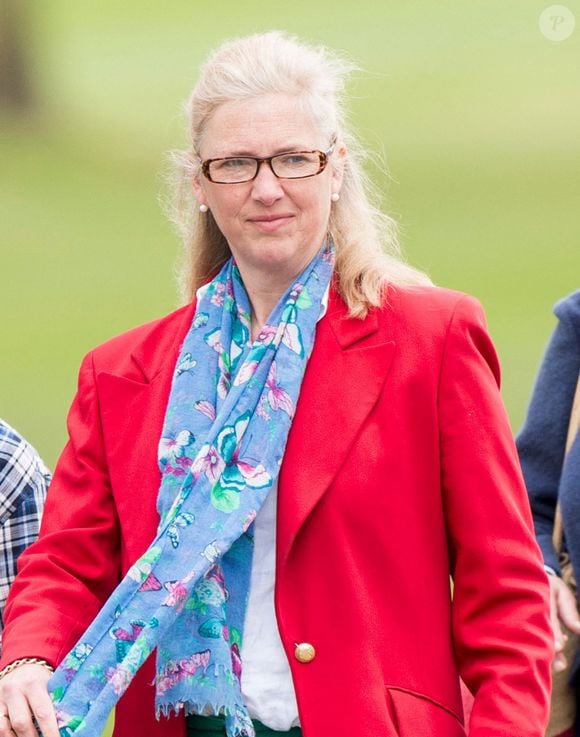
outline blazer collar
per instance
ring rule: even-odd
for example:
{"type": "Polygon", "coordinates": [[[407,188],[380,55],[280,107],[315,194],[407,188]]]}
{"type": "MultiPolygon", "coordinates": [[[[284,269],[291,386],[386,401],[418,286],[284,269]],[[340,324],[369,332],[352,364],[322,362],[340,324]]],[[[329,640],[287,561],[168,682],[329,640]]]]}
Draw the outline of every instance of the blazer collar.
{"type": "MultiPolygon", "coordinates": [[[[131,360],[145,383],[150,383],[171,364],[175,365],[178,351],[192,322],[196,306],[196,300],[174,313],[177,329],[168,331],[166,321],[162,319],[131,352],[131,360]]],[[[371,311],[364,320],[349,317],[347,307],[334,288],[331,287],[329,298],[327,313],[321,322],[329,324],[337,342],[341,349],[348,349],[377,331],[379,322],[376,310],[371,311]]]]}
{"type": "Polygon", "coordinates": [[[175,312],[171,317],[174,322],[170,325],[167,318],[161,319],[131,351],[131,358],[132,366],[138,373],[132,372],[131,378],[146,384],[151,383],[161,375],[172,371],[176,363],[180,347],[192,323],[196,305],[196,300],[175,312]]]}
{"type": "Polygon", "coordinates": [[[377,332],[379,323],[376,310],[371,311],[365,319],[360,319],[349,317],[347,306],[337,293],[332,287],[329,297],[329,303],[327,315],[330,327],[341,349],[344,350],[351,348],[355,344],[372,335],[377,332]]]}

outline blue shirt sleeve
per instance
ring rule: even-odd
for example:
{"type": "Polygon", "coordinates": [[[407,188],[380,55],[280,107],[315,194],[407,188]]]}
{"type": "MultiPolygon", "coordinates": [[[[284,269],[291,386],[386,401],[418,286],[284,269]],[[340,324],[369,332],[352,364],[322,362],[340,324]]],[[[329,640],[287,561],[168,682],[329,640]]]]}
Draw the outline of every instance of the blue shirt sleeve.
{"type": "Polygon", "coordinates": [[[566,440],[572,406],[580,369],[580,289],[556,305],[555,311],[559,321],[550,339],[537,376],[525,422],[517,439],[517,445],[532,509],[536,535],[544,557],[545,564],[559,571],[558,557],[552,543],[552,538],[558,493],[564,460],[566,440]]]}

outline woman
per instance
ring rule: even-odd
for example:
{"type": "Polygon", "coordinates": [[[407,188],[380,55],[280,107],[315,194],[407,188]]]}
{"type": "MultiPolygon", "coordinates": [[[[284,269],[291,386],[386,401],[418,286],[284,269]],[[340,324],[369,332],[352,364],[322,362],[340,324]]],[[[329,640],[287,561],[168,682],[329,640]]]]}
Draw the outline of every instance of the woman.
{"type": "Polygon", "coordinates": [[[187,307],[102,345],[85,359],[69,420],[70,439],[55,474],[41,540],[26,556],[9,605],[0,694],[0,734],[34,735],[31,710],[46,737],[58,735],[46,692],[48,668],[60,665],[49,683],[62,734],[97,735],[110,707],[127,689],[116,710],[116,735],[296,735],[331,737],[351,735],[464,736],[459,675],[476,695],[469,734],[541,736],[546,717],[551,653],[546,578],[540,562],[515,451],[498,391],[499,369],[479,305],[470,297],[432,287],[425,276],[401,262],[393,242],[391,221],[369,204],[354,138],[348,133],[339,99],[349,66],[332,54],[275,32],[237,40],[218,49],[203,68],[190,102],[191,150],[180,158],[182,177],[196,198],[181,220],[188,251],[187,307]],[[454,578],[454,601],[450,600],[449,574],[454,578]]]}
{"type": "MultiPolygon", "coordinates": [[[[525,423],[518,437],[517,444],[530,499],[536,532],[550,580],[552,624],[555,638],[556,654],[554,665],[558,680],[572,678],[576,695],[566,699],[566,683],[560,683],[557,690],[561,700],[555,706],[554,723],[573,719],[573,709],[568,708],[576,701],[576,712],[579,713],[578,663],[567,662],[564,650],[568,636],[564,636],[563,626],[572,633],[580,634],[580,619],[574,595],[560,576],[559,552],[554,547],[554,530],[557,506],[560,505],[564,530],[566,558],[570,560],[574,572],[580,571],[580,518],[578,486],[580,477],[580,436],[576,435],[567,453],[565,453],[573,403],[580,374],[580,289],[556,303],[555,313],[559,321],[549,343],[537,378],[525,423]]],[[[568,644],[572,651],[568,656],[574,658],[572,636],[568,644]]],[[[576,733],[580,733],[580,725],[576,724],[576,733]]]]}

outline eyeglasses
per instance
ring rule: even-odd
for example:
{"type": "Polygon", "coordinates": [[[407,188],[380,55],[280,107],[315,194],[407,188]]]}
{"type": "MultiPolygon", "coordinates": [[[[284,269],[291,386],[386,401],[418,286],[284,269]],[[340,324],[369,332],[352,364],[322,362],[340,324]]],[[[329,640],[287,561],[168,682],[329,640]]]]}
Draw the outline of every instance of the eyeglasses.
{"type": "Polygon", "coordinates": [[[267,163],[275,176],[281,179],[301,179],[318,175],[326,168],[328,161],[334,150],[337,141],[333,141],[331,147],[324,152],[318,150],[292,151],[264,158],[242,156],[211,159],[207,159],[201,163],[201,170],[205,177],[213,183],[224,184],[233,184],[251,181],[257,177],[261,164],[267,163]]]}

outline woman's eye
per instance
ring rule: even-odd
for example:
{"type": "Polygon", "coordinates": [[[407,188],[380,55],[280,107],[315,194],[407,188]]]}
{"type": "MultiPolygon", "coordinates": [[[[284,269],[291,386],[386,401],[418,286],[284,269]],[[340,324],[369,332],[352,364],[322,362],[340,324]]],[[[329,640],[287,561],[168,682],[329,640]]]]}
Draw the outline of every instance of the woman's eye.
{"type": "Polygon", "coordinates": [[[309,159],[307,155],[301,154],[288,154],[290,155],[283,156],[280,160],[282,164],[287,165],[300,165],[306,163],[308,163],[309,159]]]}
{"type": "Polygon", "coordinates": [[[249,166],[252,162],[247,159],[239,158],[229,158],[219,162],[218,169],[232,169],[243,168],[249,166]]]}

